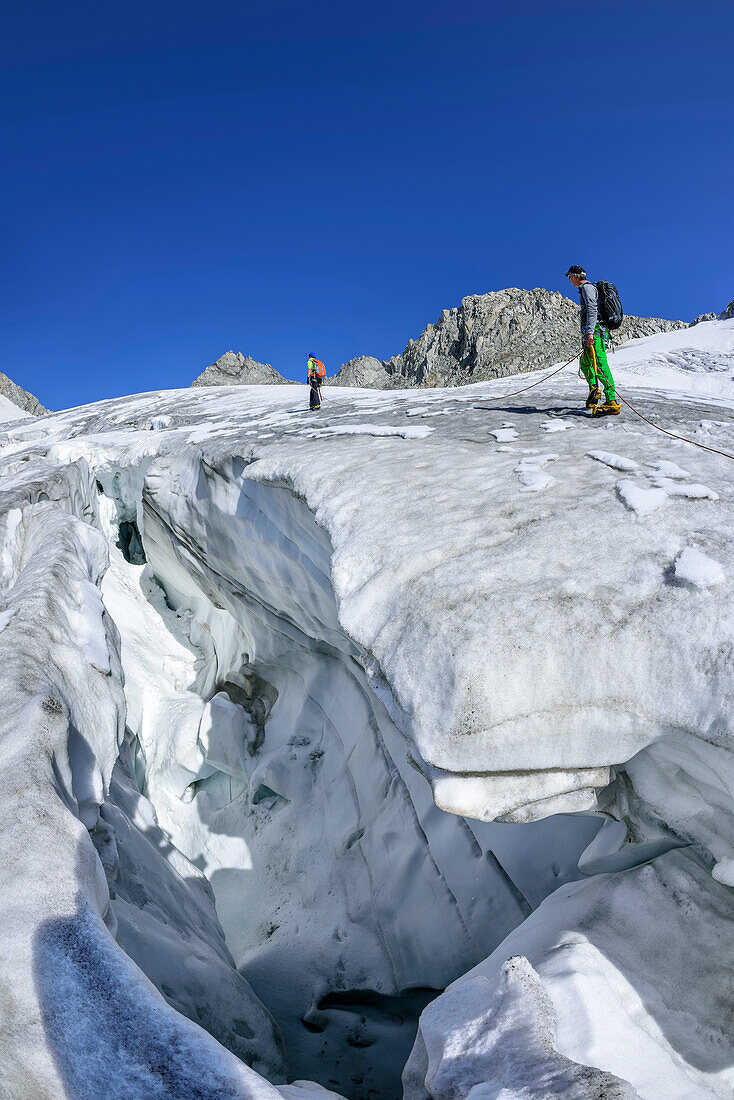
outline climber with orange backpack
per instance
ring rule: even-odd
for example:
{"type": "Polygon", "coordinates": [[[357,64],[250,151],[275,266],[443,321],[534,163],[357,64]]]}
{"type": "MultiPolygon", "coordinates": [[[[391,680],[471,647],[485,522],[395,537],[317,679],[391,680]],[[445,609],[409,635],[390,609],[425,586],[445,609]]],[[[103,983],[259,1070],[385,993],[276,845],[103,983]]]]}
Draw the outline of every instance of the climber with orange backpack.
{"type": "Polygon", "coordinates": [[[309,354],[307,363],[308,381],[310,388],[310,400],[309,409],[312,411],[320,409],[321,405],[321,386],[326,375],[326,368],[322,361],[309,354]]]}

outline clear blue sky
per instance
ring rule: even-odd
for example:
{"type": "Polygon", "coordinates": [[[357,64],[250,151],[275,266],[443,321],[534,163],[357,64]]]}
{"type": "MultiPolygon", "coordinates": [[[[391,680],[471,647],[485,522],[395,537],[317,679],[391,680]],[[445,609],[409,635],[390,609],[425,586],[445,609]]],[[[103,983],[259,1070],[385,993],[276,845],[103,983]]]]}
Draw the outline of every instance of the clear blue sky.
{"type": "Polygon", "coordinates": [[[56,409],[113,395],[189,384],[202,369],[230,347],[272,364],[286,376],[302,379],[309,350],[324,359],[330,372],[358,353],[387,359],[465,295],[510,286],[568,291],[562,273],[571,262],[618,283],[627,312],[688,319],[710,309],[721,311],[734,296],[733,0],[660,0],[480,2],[272,0],[268,3],[171,0],[29,3],[4,6],[0,21],[1,138],[0,369],[56,409]]]}

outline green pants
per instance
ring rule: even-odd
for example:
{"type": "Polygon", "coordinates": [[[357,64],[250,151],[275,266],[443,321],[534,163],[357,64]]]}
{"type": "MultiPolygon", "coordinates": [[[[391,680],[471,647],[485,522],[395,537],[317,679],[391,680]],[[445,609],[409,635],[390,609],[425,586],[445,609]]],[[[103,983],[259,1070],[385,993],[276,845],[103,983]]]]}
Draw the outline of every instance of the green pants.
{"type": "Polygon", "coordinates": [[[600,384],[604,387],[606,402],[615,400],[615,385],[607,359],[604,337],[601,328],[597,325],[594,331],[594,345],[593,350],[595,354],[596,364],[595,363],[591,348],[585,347],[580,359],[581,369],[591,389],[600,384]]]}

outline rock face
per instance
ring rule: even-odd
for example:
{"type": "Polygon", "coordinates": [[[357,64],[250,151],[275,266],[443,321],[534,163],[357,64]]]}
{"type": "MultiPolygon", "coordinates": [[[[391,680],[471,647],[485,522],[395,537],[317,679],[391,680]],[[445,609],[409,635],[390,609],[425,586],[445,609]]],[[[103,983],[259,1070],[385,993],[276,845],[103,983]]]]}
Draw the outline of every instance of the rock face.
{"type": "Polygon", "coordinates": [[[33,416],[42,416],[48,414],[49,410],[42,406],[35,396],[20,387],[4,374],[0,372],[0,394],[9,400],[19,408],[24,410],[33,416]]]}
{"type": "Polygon", "coordinates": [[[358,356],[342,366],[336,376],[325,380],[327,385],[334,385],[373,388],[386,388],[386,382],[387,376],[384,364],[379,360],[370,356],[358,356]]]}
{"type": "Polygon", "coordinates": [[[734,318],[734,300],[732,300],[726,308],[719,314],[712,311],[699,315],[691,323],[691,327],[704,322],[718,320],[726,320],[734,318]]]}
{"type": "MultiPolygon", "coordinates": [[[[579,306],[556,291],[509,289],[464,298],[461,306],[444,311],[437,323],[428,325],[417,341],[411,340],[403,353],[384,363],[384,375],[374,370],[359,384],[379,388],[457,386],[547,367],[573,354],[579,344],[579,306]]],[[[685,322],[653,318],[627,317],[615,337],[616,342],[687,327],[685,322]]],[[[354,385],[353,372],[343,375],[353,364],[347,364],[337,376],[339,385],[354,385]]]]}
{"type": "Polygon", "coordinates": [[[229,350],[192,382],[192,387],[205,386],[268,384],[293,384],[277,372],[271,365],[258,362],[251,358],[229,350]]]}

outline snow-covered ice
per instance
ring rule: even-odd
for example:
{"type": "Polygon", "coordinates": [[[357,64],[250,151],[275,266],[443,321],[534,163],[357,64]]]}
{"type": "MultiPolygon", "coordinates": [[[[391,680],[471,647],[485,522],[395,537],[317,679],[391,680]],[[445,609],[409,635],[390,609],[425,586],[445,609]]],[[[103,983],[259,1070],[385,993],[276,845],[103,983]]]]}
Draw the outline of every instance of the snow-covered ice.
{"type": "MultiPolygon", "coordinates": [[[[221,388],[139,395],[2,426],[0,437],[0,825],[5,853],[0,894],[0,962],[6,1023],[0,1035],[0,1086],[12,1096],[191,1096],[241,1097],[391,1096],[423,1014],[404,1078],[406,1100],[500,1096],[725,1097],[734,1091],[734,1045],[730,1033],[734,844],[731,666],[732,462],[661,435],[629,413],[599,422],[582,415],[584,390],[569,370],[514,403],[505,379],[439,395],[452,409],[425,426],[405,418],[432,412],[427,392],[328,390],[320,413],[308,414],[306,387],[221,388]]],[[[734,322],[713,322],[625,345],[611,361],[622,393],[660,426],[726,451],[734,451],[734,322]]]]}
{"type": "Polygon", "coordinates": [[[31,415],[16,405],[2,394],[0,394],[0,423],[4,423],[28,418],[31,415]]]}

